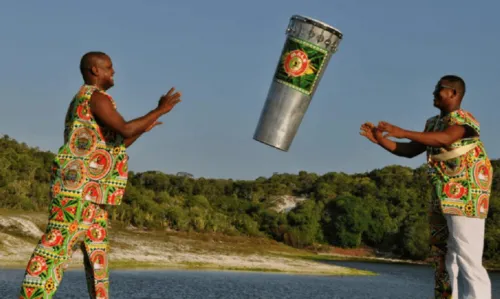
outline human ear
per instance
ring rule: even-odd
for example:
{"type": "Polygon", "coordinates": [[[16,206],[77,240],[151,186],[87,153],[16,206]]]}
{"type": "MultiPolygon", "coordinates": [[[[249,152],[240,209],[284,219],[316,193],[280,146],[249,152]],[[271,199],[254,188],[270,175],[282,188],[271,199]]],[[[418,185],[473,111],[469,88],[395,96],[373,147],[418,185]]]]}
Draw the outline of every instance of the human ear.
{"type": "Polygon", "coordinates": [[[97,76],[99,72],[99,70],[96,66],[92,66],[90,69],[90,70],[92,74],[92,75],[97,76]]]}

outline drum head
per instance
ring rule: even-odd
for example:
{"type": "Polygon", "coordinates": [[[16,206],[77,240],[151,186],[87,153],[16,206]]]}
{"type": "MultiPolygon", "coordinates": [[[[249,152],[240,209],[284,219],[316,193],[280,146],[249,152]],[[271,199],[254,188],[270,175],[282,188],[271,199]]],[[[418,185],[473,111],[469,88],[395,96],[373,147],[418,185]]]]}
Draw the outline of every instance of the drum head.
{"type": "Polygon", "coordinates": [[[298,15],[294,15],[290,18],[293,20],[296,20],[304,22],[320,28],[331,33],[336,35],[340,39],[342,39],[343,35],[338,29],[321,21],[311,18],[304,16],[298,15]]]}

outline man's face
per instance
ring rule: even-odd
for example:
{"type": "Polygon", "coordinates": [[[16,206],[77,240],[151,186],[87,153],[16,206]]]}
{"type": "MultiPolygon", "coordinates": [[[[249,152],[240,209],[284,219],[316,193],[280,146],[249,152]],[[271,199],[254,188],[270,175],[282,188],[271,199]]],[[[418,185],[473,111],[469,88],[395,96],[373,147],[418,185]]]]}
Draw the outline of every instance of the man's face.
{"type": "Polygon", "coordinates": [[[107,56],[99,59],[98,60],[96,64],[98,81],[102,88],[106,90],[114,86],[114,79],[113,77],[115,73],[113,67],[111,59],[107,56]]]}
{"type": "Polygon", "coordinates": [[[448,82],[444,81],[439,81],[435,87],[433,94],[434,96],[434,106],[437,108],[441,109],[451,105],[455,96],[456,96],[456,92],[454,88],[448,82]]]}

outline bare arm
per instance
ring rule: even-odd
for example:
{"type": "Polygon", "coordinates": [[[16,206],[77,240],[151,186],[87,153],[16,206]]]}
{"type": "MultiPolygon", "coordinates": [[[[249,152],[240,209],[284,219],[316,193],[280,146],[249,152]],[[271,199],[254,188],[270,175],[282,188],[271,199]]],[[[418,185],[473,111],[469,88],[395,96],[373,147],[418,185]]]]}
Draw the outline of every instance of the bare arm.
{"type": "Polygon", "coordinates": [[[162,124],[162,122],[156,121],[151,126],[142,133],[139,133],[139,134],[132,137],[126,138],[124,141],[125,147],[127,147],[127,148],[133,144],[142,134],[149,131],[154,127],[162,124]]]}
{"type": "Polygon", "coordinates": [[[404,143],[400,142],[395,142],[387,138],[381,136],[377,138],[377,140],[379,145],[383,148],[395,155],[401,157],[412,158],[417,156],[421,154],[426,151],[426,146],[420,143],[413,141],[404,143]]]}
{"type": "Polygon", "coordinates": [[[382,131],[377,128],[376,126],[369,122],[365,122],[367,123],[362,124],[360,130],[361,130],[360,134],[364,136],[374,143],[379,145],[386,150],[393,154],[397,156],[403,157],[412,158],[421,154],[426,150],[426,146],[422,144],[417,142],[401,143],[395,142],[383,136],[382,131]]]}
{"type": "Polygon", "coordinates": [[[105,95],[99,92],[94,92],[90,100],[90,108],[92,113],[97,120],[104,125],[112,129],[124,137],[128,141],[129,145],[134,141],[164,113],[158,108],[156,108],[145,115],[139,118],[126,122],[120,114],[116,111],[111,102],[105,95]]]}
{"type": "Polygon", "coordinates": [[[428,146],[435,147],[444,147],[448,146],[461,139],[466,137],[475,135],[469,127],[458,125],[454,125],[449,127],[443,131],[439,132],[419,132],[409,131],[405,130],[403,135],[404,137],[413,141],[421,143],[428,146]]]}

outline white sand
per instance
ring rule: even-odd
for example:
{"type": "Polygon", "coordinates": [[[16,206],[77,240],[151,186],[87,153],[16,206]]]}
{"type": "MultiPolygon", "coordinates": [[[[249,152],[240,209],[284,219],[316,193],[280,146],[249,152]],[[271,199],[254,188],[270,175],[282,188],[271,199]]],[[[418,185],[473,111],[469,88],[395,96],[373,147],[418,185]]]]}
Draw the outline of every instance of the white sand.
{"type": "MultiPolygon", "coordinates": [[[[134,267],[139,267],[143,265],[149,267],[179,267],[246,270],[281,271],[295,273],[322,274],[353,274],[353,270],[346,268],[313,261],[277,256],[254,254],[249,255],[230,253],[222,253],[207,251],[202,251],[184,244],[177,239],[173,241],[156,240],[146,233],[125,233],[115,232],[110,230],[111,247],[110,264],[117,263],[123,266],[129,264],[134,267]]],[[[4,265],[14,265],[20,267],[26,264],[38,239],[43,233],[37,225],[28,218],[4,216],[0,216],[0,238],[0,263],[4,265]]],[[[74,254],[70,264],[72,266],[82,267],[83,254],[78,250],[74,254]]]]}

